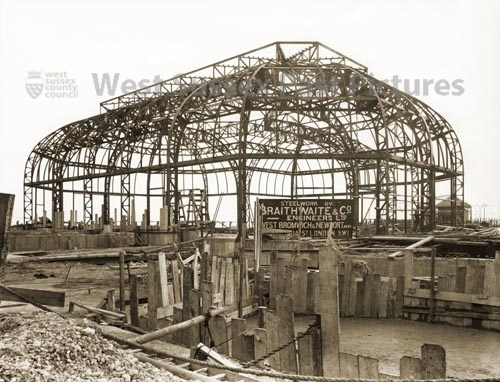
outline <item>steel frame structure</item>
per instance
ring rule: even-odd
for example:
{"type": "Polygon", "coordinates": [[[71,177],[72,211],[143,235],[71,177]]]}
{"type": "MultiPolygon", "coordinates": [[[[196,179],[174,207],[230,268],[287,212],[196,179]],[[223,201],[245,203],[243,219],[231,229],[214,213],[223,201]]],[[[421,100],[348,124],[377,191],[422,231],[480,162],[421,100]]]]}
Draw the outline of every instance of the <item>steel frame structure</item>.
{"type": "Polygon", "coordinates": [[[252,220],[251,199],[256,197],[327,198],[355,198],[358,224],[371,215],[379,233],[392,231],[403,221],[405,231],[427,231],[435,226],[436,183],[444,181],[452,199],[452,225],[463,224],[463,210],[458,200],[464,200],[463,158],[458,138],[447,121],[423,102],[388,85],[369,75],[366,67],[319,42],[276,42],[162,82],[103,102],[100,114],[62,127],[38,143],[27,159],[24,177],[24,211],[26,224],[37,219],[41,208],[63,212],[64,194],[83,194],[82,208],[85,223],[91,224],[96,203],[102,202],[103,223],[110,221],[110,199],[119,201],[122,216],[128,217],[131,198],[145,198],[150,223],[151,203],[153,199],[172,207],[174,223],[179,221],[180,207],[188,203],[181,194],[188,189],[203,189],[209,200],[222,197],[222,207],[235,212],[239,234],[245,231],[252,220]],[[237,207],[227,205],[235,196],[237,207]],[[43,203],[36,202],[43,193],[43,203]],[[46,191],[53,197],[46,199],[46,191]]]}

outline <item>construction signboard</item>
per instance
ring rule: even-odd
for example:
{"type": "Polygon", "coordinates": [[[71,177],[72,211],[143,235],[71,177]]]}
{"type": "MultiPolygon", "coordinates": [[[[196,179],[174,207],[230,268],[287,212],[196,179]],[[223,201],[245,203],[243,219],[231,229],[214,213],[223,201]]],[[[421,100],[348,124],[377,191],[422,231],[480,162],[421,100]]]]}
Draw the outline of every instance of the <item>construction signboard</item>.
{"type": "Polygon", "coordinates": [[[347,200],[307,199],[259,199],[260,210],[262,215],[262,228],[270,230],[274,229],[289,230],[303,237],[326,238],[330,226],[332,226],[334,238],[345,239],[352,237],[354,220],[354,200],[347,200]]]}

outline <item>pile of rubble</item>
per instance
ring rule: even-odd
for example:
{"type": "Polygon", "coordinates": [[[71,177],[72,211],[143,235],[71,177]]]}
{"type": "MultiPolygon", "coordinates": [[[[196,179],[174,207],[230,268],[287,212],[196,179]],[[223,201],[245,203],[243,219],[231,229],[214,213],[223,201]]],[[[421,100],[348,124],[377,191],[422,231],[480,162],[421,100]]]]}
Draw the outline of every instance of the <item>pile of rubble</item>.
{"type": "Polygon", "coordinates": [[[113,381],[154,381],[179,382],[184,381],[166,371],[161,370],[149,364],[138,361],[132,354],[122,349],[116,344],[103,338],[94,328],[77,326],[75,322],[66,320],[55,314],[43,312],[33,313],[13,313],[0,316],[0,382],[51,381],[97,381],[102,382],[113,381]]]}

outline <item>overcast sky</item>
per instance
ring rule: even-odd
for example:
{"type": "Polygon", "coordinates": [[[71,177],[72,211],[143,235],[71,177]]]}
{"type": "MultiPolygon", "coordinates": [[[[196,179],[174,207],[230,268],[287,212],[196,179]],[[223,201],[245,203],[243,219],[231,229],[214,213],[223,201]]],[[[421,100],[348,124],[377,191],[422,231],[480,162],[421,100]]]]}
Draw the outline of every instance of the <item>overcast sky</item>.
{"type": "Polygon", "coordinates": [[[378,78],[434,79],[463,80],[464,93],[459,96],[444,96],[434,93],[419,97],[443,115],[455,129],[462,144],[465,161],[466,200],[474,206],[487,203],[486,215],[500,217],[500,1],[421,1],[331,1],[161,1],[42,1],[0,0],[0,63],[2,70],[0,100],[0,192],[16,193],[14,220],[22,220],[22,188],[24,163],[33,146],[46,135],[67,123],[99,113],[99,102],[111,97],[96,94],[92,74],[119,73],[119,86],[125,79],[152,80],[157,75],[164,79],[277,40],[308,40],[320,41],[364,64],[378,78]],[[63,73],[79,87],[77,97],[52,99],[42,95],[34,100],[25,89],[25,80],[32,69],[45,73],[63,73]]]}

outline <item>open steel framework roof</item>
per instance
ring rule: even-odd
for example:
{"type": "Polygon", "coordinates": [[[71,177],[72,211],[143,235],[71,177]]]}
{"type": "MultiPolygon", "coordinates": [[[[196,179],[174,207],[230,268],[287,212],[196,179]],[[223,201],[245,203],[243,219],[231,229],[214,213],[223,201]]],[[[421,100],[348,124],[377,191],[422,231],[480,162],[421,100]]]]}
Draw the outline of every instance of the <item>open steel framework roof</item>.
{"type": "Polygon", "coordinates": [[[63,203],[72,203],[71,209],[80,210],[85,223],[92,223],[95,210],[102,214],[105,223],[110,219],[110,206],[117,205],[122,215],[129,216],[131,200],[142,200],[149,213],[145,218],[151,221],[155,203],[172,206],[174,223],[182,219],[181,210],[189,189],[202,189],[210,202],[212,216],[215,206],[233,214],[240,232],[252,222],[252,199],[256,197],[329,198],[355,198],[358,224],[372,218],[379,232],[389,231],[402,222],[405,230],[424,231],[435,225],[436,184],[445,185],[452,203],[452,224],[463,224],[463,208],[457,200],[464,200],[462,152],[457,136],[447,121],[425,103],[372,77],[365,66],[318,42],[276,42],[136,91],[102,102],[101,114],[63,126],[39,142],[28,157],[25,172],[25,222],[33,222],[42,210],[63,211],[63,203]]]}

